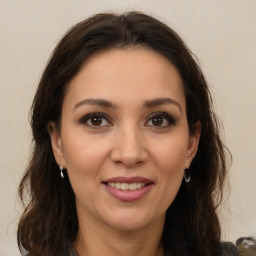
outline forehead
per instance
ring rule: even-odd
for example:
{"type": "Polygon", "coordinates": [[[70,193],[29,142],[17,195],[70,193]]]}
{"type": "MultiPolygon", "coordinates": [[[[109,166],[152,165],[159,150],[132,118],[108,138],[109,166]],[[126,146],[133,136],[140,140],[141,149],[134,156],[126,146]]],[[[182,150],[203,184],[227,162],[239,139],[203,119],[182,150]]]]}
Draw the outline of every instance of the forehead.
{"type": "Polygon", "coordinates": [[[185,105],[185,99],[182,81],[180,77],[179,73],[169,60],[160,54],[152,50],[143,48],[126,48],[124,49],[114,49],[104,52],[95,55],[85,62],[83,66],[76,76],[70,82],[64,102],[68,100],[70,104],[75,104],[75,102],[87,98],[105,98],[111,101],[122,103],[127,102],[145,101],[149,99],[164,97],[171,97],[185,105]]]}

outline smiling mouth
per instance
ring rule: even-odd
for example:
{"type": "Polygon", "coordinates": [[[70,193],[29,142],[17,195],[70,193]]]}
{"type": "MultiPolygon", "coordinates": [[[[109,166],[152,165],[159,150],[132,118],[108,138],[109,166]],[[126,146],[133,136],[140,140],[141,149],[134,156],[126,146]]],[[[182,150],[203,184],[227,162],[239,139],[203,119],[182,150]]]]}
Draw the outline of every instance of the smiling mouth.
{"type": "Polygon", "coordinates": [[[109,183],[105,182],[107,183],[104,182],[104,184],[108,185],[110,187],[125,191],[132,191],[140,189],[143,187],[147,186],[153,183],[136,182],[138,183],[122,183],[118,182],[114,183],[114,182],[109,183]]]}
{"type": "Polygon", "coordinates": [[[102,183],[110,194],[111,195],[117,199],[124,202],[131,202],[136,201],[140,199],[150,192],[149,191],[153,188],[154,183],[152,180],[142,177],[137,177],[114,177],[110,179],[106,180],[105,179],[102,183]]]}
{"type": "Polygon", "coordinates": [[[108,192],[115,198],[124,202],[131,202],[136,201],[140,199],[146,195],[152,188],[154,184],[155,183],[151,180],[143,177],[116,177],[106,180],[105,179],[102,183],[105,187],[108,192]]]}

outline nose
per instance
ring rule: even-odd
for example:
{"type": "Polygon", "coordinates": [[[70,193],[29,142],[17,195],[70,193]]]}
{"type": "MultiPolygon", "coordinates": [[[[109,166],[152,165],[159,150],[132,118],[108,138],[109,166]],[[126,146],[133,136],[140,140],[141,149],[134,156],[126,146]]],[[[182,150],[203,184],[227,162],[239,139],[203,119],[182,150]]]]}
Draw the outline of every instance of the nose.
{"type": "Polygon", "coordinates": [[[113,161],[118,164],[123,164],[125,167],[130,168],[135,166],[141,164],[147,160],[148,156],[143,137],[141,133],[135,128],[130,126],[123,129],[121,129],[116,133],[118,134],[115,138],[115,140],[114,145],[112,149],[111,156],[112,161],[113,161]]]}

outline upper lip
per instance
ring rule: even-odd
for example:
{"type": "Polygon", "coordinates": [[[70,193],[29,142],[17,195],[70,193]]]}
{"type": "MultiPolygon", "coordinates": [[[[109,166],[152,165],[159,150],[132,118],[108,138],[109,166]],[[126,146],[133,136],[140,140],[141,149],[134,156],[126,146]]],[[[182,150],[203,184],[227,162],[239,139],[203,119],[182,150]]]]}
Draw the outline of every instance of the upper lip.
{"type": "Polygon", "coordinates": [[[103,183],[129,183],[127,184],[136,183],[145,183],[147,184],[154,183],[153,181],[147,178],[138,176],[131,177],[127,177],[119,176],[118,177],[114,177],[109,179],[103,180],[103,183]]]}

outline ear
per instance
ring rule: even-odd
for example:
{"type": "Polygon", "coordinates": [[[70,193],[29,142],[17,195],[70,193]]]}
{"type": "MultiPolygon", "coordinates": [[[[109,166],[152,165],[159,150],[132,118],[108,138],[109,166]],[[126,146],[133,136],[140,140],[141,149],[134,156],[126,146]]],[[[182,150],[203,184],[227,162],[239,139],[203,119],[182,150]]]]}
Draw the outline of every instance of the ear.
{"type": "Polygon", "coordinates": [[[195,125],[193,134],[190,134],[189,139],[188,147],[187,152],[185,168],[189,168],[189,167],[197,152],[200,138],[201,130],[201,123],[199,120],[195,125]]]}
{"type": "Polygon", "coordinates": [[[60,165],[64,167],[62,168],[65,168],[65,160],[63,154],[62,142],[61,138],[60,133],[57,128],[55,123],[51,121],[51,122],[48,123],[47,128],[48,132],[50,136],[52,148],[56,163],[60,166],[60,165]]]}

